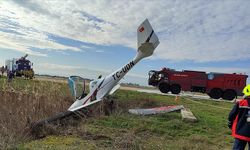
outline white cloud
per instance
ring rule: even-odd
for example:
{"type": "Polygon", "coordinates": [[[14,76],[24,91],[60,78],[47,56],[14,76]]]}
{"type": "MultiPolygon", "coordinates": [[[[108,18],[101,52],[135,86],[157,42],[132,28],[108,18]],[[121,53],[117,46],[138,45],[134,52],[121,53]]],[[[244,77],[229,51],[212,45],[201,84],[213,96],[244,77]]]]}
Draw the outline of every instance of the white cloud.
{"type": "Polygon", "coordinates": [[[96,50],[95,52],[99,53],[103,53],[105,51],[101,50],[96,50]]]}
{"type": "Polygon", "coordinates": [[[98,68],[93,68],[81,66],[69,65],[60,64],[48,63],[39,63],[34,66],[35,72],[36,70],[38,71],[45,70],[47,72],[59,75],[63,75],[64,76],[76,74],[76,75],[80,75],[85,77],[92,78],[101,74],[103,75],[107,75],[113,72],[111,70],[107,70],[98,68]],[[87,76],[84,75],[88,74],[87,75],[87,76]]]}
{"type": "Polygon", "coordinates": [[[96,1],[83,0],[59,1],[45,1],[47,0],[35,1],[31,0],[21,1],[0,1],[0,19],[5,19],[5,23],[0,22],[0,29],[7,26],[15,32],[20,33],[22,35],[1,32],[0,45],[6,45],[6,43],[14,43],[11,49],[19,49],[21,51],[28,51],[33,46],[41,49],[62,50],[70,50],[79,51],[78,48],[63,45],[50,40],[47,35],[48,34],[100,45],[121,45],[136,48],[136,29],[139,23],[148,17],[156,31],[159,35],[161,43],[157,49],[155,57],[175,61],[190,60],[200,62],[246,59],[250,58],[250,33],[250,12],[249,10],[250,4],[247,0],[229,1],[189,1],[163,0],[147,1],[143,0],[131,1],[102,0],[96,1]],[[7,23],[12,20],[12,24],[7,23]]]}
{"type": "Polygon", "coordinates": [[[82,45],[81,48],[84,49],[93,49],[93,47],[85,46],[87,45],[82,45]]]}
{"type": "MultiPolygon", "coordinates": [[[[8,1],[3,1],[1,5],[0,12],[0,34],[0,48],[5,49],[15,50],[33,55],[43,56],[47,56],[45,52],[37,52],[33,50],[30,50],[33,48],[52,51],[63,51],[67,50],[76,51],[81,51],[79,48],[70,46],[66,46],[55,42],[48,38],[48,35],[46,31],[40,30],[36,28],[36,24],[32,21],[36,21],[32,18],[39,18],[39,16],[31,15],[27,14],[27,12],[23,11],[24,12],[15,10],[11,11],[5,7],[12,8],[9,3],[5,3],[8,1]],[[22,24],[22,21],[24,21],[22,17],[24,14],[27,18],[27,22],[22,24]]],[[[38,19],[36,23],[39,23],[38,19]]],[[[18,8],[17,6],[16,9],[18,8]]]]}
{"type": "Polygon", "coordinates": [[[69,70],[82,69],[82,67],[78,66],[63,65],[58,64],[46,63],[38,63],[40,64],[36,64],[38,65],[35,67],[40,68],[51,70],[61,70],[59,71],[64,70],[69,70]]]}

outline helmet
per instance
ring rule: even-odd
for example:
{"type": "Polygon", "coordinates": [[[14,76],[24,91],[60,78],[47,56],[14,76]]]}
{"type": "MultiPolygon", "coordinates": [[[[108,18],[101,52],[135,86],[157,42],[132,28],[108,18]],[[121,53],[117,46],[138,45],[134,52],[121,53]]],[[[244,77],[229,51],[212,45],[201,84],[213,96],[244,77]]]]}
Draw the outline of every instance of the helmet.
{"type": "Polygon", "coordinates": [[[246,96],[250,96],[250,84],[248,85],[244,88],[242,93],[246,96]]]}

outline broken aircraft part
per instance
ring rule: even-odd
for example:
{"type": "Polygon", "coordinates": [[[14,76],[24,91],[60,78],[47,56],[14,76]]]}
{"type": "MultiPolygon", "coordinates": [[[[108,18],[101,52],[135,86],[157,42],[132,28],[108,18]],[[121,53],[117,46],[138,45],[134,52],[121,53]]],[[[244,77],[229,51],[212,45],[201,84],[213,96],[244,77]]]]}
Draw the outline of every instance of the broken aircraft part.
{"type": "Polygon", "coordinates": [[[176,106],[169,106],[157,107],[153,108],[141,109],[129,109],[129,113],[135,114],[138,115],[150,115],[159,114],[171,112],[176,111],[183,109],[184,109],[184,106],[182,105],[178,105],[176,106]]]}

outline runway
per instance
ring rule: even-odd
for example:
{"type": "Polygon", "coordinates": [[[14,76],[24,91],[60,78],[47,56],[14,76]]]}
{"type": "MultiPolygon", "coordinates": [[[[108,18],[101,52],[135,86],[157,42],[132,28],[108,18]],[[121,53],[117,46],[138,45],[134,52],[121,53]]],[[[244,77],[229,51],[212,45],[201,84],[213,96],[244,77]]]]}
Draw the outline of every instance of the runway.
{"type": "MultiPolygon", "coordinates": [[[[232,101],[221,99],[213,99],[209,97],[210,96],[204,94],[200,94],[189,92],[180,92],[182,93],[178,94],[178,96],[185,97],[191,97],[195,99],[202,99],[209,100],[218,101],[222,101],[232,103],[236,101],[234,100],[230,100],[232,101]]],[[[161,95],[176,96],[176,94],[166,93],[161,93],[159,90],[155,89],[139,89],[135,91],[146,93],[157,94],[161,95]]]]}

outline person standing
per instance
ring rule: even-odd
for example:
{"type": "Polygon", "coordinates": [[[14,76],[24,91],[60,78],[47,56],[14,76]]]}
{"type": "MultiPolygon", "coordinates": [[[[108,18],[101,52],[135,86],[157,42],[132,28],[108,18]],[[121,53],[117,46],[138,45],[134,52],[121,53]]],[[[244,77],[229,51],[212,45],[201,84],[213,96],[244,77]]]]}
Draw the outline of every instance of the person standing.
{"type": "Polygon", "coordinates": [[[244,98],[236,103],[233,108],[229,114],[228,119],[228,126],[232,131],[232,135],[235,139],[233,147],[233,150],[244,150],[246,146],[247,142],[248,144],[248,149],[250,149],[250,84],[243,89],[244,98]]]}
{"type": "Polygon", "coordinates": [[[14,72],[13,71],[9,71],[7,75],[8,77],[8,82],[11,82],[14,77],[14,72]]]}
{"type": "Polygon", "coordinates": [[[1,73],[1,76],[3,76],[5,69],[3,65],[0,69],[1,73]]]}

